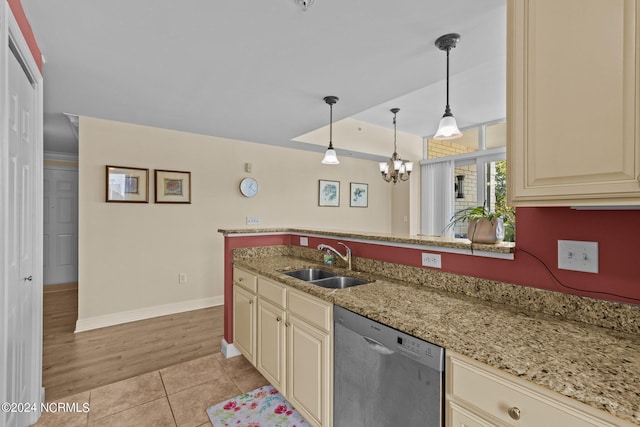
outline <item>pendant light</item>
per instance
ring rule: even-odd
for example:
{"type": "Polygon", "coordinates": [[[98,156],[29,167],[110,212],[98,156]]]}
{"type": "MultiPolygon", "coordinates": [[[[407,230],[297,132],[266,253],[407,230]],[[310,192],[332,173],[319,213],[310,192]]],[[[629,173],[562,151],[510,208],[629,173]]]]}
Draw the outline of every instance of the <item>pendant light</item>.
{"type": "Polygon", "coordinates": [[[383,179],[387,182],[392,182],[396,184],[398,180],[403,181],[408,181],[413,168],[413,162],[406,162],[401,159],[397,153],[397,138],[396,119],[397,113],[401,110],[398,108],[394,108],[390,110],[393,114],[394,136],[394,151],[388,162],[380,162],[379,166],[383,179]]]}
{"type": "Polygon", "coordinates": [[[330,137],[329,146],[322,161],[323,165],[324,164],[336,165],[340,163],[337,157],[336,152],[333,147],[332,142],[332,109],[334,104],[338,101],[338,97],[334,96],[327,96],[323,99],[330,107],[330,137]]]}
{"type": "Polygon", "coordinates": [[[446,51],[447,60],[446,93],[446,103],[445,112],[439,123],[438,129],[433,138],[437,140],[447,140],[459,138],[462,134],[458,127],[455,119],[451,112],[449,102],[449,54],[451,49],[456,47],[457,42],[460,40],[460,34],[452,33],[441,36],[435,41],[435,45],[441,50],[446,51]]]}

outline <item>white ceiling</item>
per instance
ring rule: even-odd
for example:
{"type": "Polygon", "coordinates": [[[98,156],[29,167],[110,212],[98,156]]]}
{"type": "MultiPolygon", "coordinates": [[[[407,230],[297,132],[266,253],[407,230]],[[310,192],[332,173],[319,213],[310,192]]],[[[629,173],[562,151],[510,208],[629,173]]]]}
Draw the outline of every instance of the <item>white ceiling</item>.
{"type": "MultiPolygon", "coordinates": [[[[392,128],[390,108],[399,107],[398,130],[423,137],[433,134],[445,107],[445,53],[436,48],[433,41],[443,33],[460,32],[461,40],[451,54],[451,108],[461,127],[505,117],[506,0],[319,0],[305,13],[294,0],[120,0],[98,1],[76,0],[21,0],[44,57],[45,101],[45,151],[77,152],[77,145],[63,112],[268,144],[323,151],[323,146],[293,140],[328,123],[329,110],[322,97],[333,94],[341,99],[334,107],[334,122],[347,117],[378,126],[392,128]]],[[[354,151],[370,153],[365,140],[354,151]]],[[[334,133],[334,143],[340,154],[339,135],[334,133]]]]}

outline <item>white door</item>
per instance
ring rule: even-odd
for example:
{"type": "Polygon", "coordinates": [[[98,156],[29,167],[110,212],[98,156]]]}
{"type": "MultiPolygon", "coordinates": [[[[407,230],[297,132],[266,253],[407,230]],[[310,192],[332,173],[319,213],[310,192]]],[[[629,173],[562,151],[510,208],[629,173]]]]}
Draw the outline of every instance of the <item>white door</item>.
{"type": "Polygon", "coordinates": [[[44,285],[77,282],[77,223],[78,203],[77,199],[78,177],[77,169],[58,167],[46,166],[44,170],[44,279],[44,285]]]}
{"type": "MultiPolygon", "coordinates": [[[[41,375],[41,369],[38,362],[41,358],[41,347],[38,343],[41,339],[41,303],[41,288],[38,284],[37,269],[35,264],[34,225],[39,216],[35,213],[37,186],[34,178],[39,175],[35,169],[36,164],[35,111],[36,93],[33,86],[16,57],[10,52],[8,61],[9,101],[8,211],[8,236],[7,331],[7,357],[5,393],[8,402],[39,402],[39,387],[41,375]]],[[[33,414],[16,412],[8,415],[7,425],[28,426],[33,419],[33,414]]]]}

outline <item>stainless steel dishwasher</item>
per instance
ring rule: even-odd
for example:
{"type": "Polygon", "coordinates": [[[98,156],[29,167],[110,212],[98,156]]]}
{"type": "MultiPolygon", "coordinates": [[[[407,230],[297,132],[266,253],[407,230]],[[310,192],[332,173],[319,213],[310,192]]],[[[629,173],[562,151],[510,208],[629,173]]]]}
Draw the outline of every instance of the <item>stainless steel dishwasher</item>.
{"type": "Polygon", "coordinates": [[[376,322],[338,306],[334,307],[334,427],[392,427],[396,426],[411,427],[443,427],[444,363],[444,349],[435,345],[376,322]]]}

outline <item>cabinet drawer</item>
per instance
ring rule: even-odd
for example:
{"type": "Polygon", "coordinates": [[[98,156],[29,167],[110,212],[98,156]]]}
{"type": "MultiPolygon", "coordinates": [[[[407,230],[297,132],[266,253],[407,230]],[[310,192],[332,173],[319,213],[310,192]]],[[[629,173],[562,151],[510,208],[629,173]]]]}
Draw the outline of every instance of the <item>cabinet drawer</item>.
{"type": "Polygon", "coordinates": [[[616,425],[604,421],[610,415],[603,413],[603,418],[590,415],[598,411],[579,402],[574,401],[559,394],[518,379],[487,366],[450,356],[448,360],[447,372],[449,392],[453,400],[465,402],[509,425],[516,425],[520,427],[533,427],[544,426],[583,427],[594,426],[603,427],[616,425]]]}
{"type": "Polygon", "coordinates": [[[285,286],[266,279],[261,276],[258,281],[258,294],[259,296],[267,299],[281,307],[285,307],[286,299],[286,290],[285,286]]]}
{"type": "Polygon", "coordinates": [[[297,291],[290,290],[288,294],[288,307],[289,312],[295,315],[313,325],[325,331],[330,331],[332,323],[332,304],[319,299],[297,291]]]}
{"type": "Polygon", "coordinates": [[[242,269],[234,267],[233,272],[233,282],[255,293],[257,289],[257,276],[242,269]]]}

